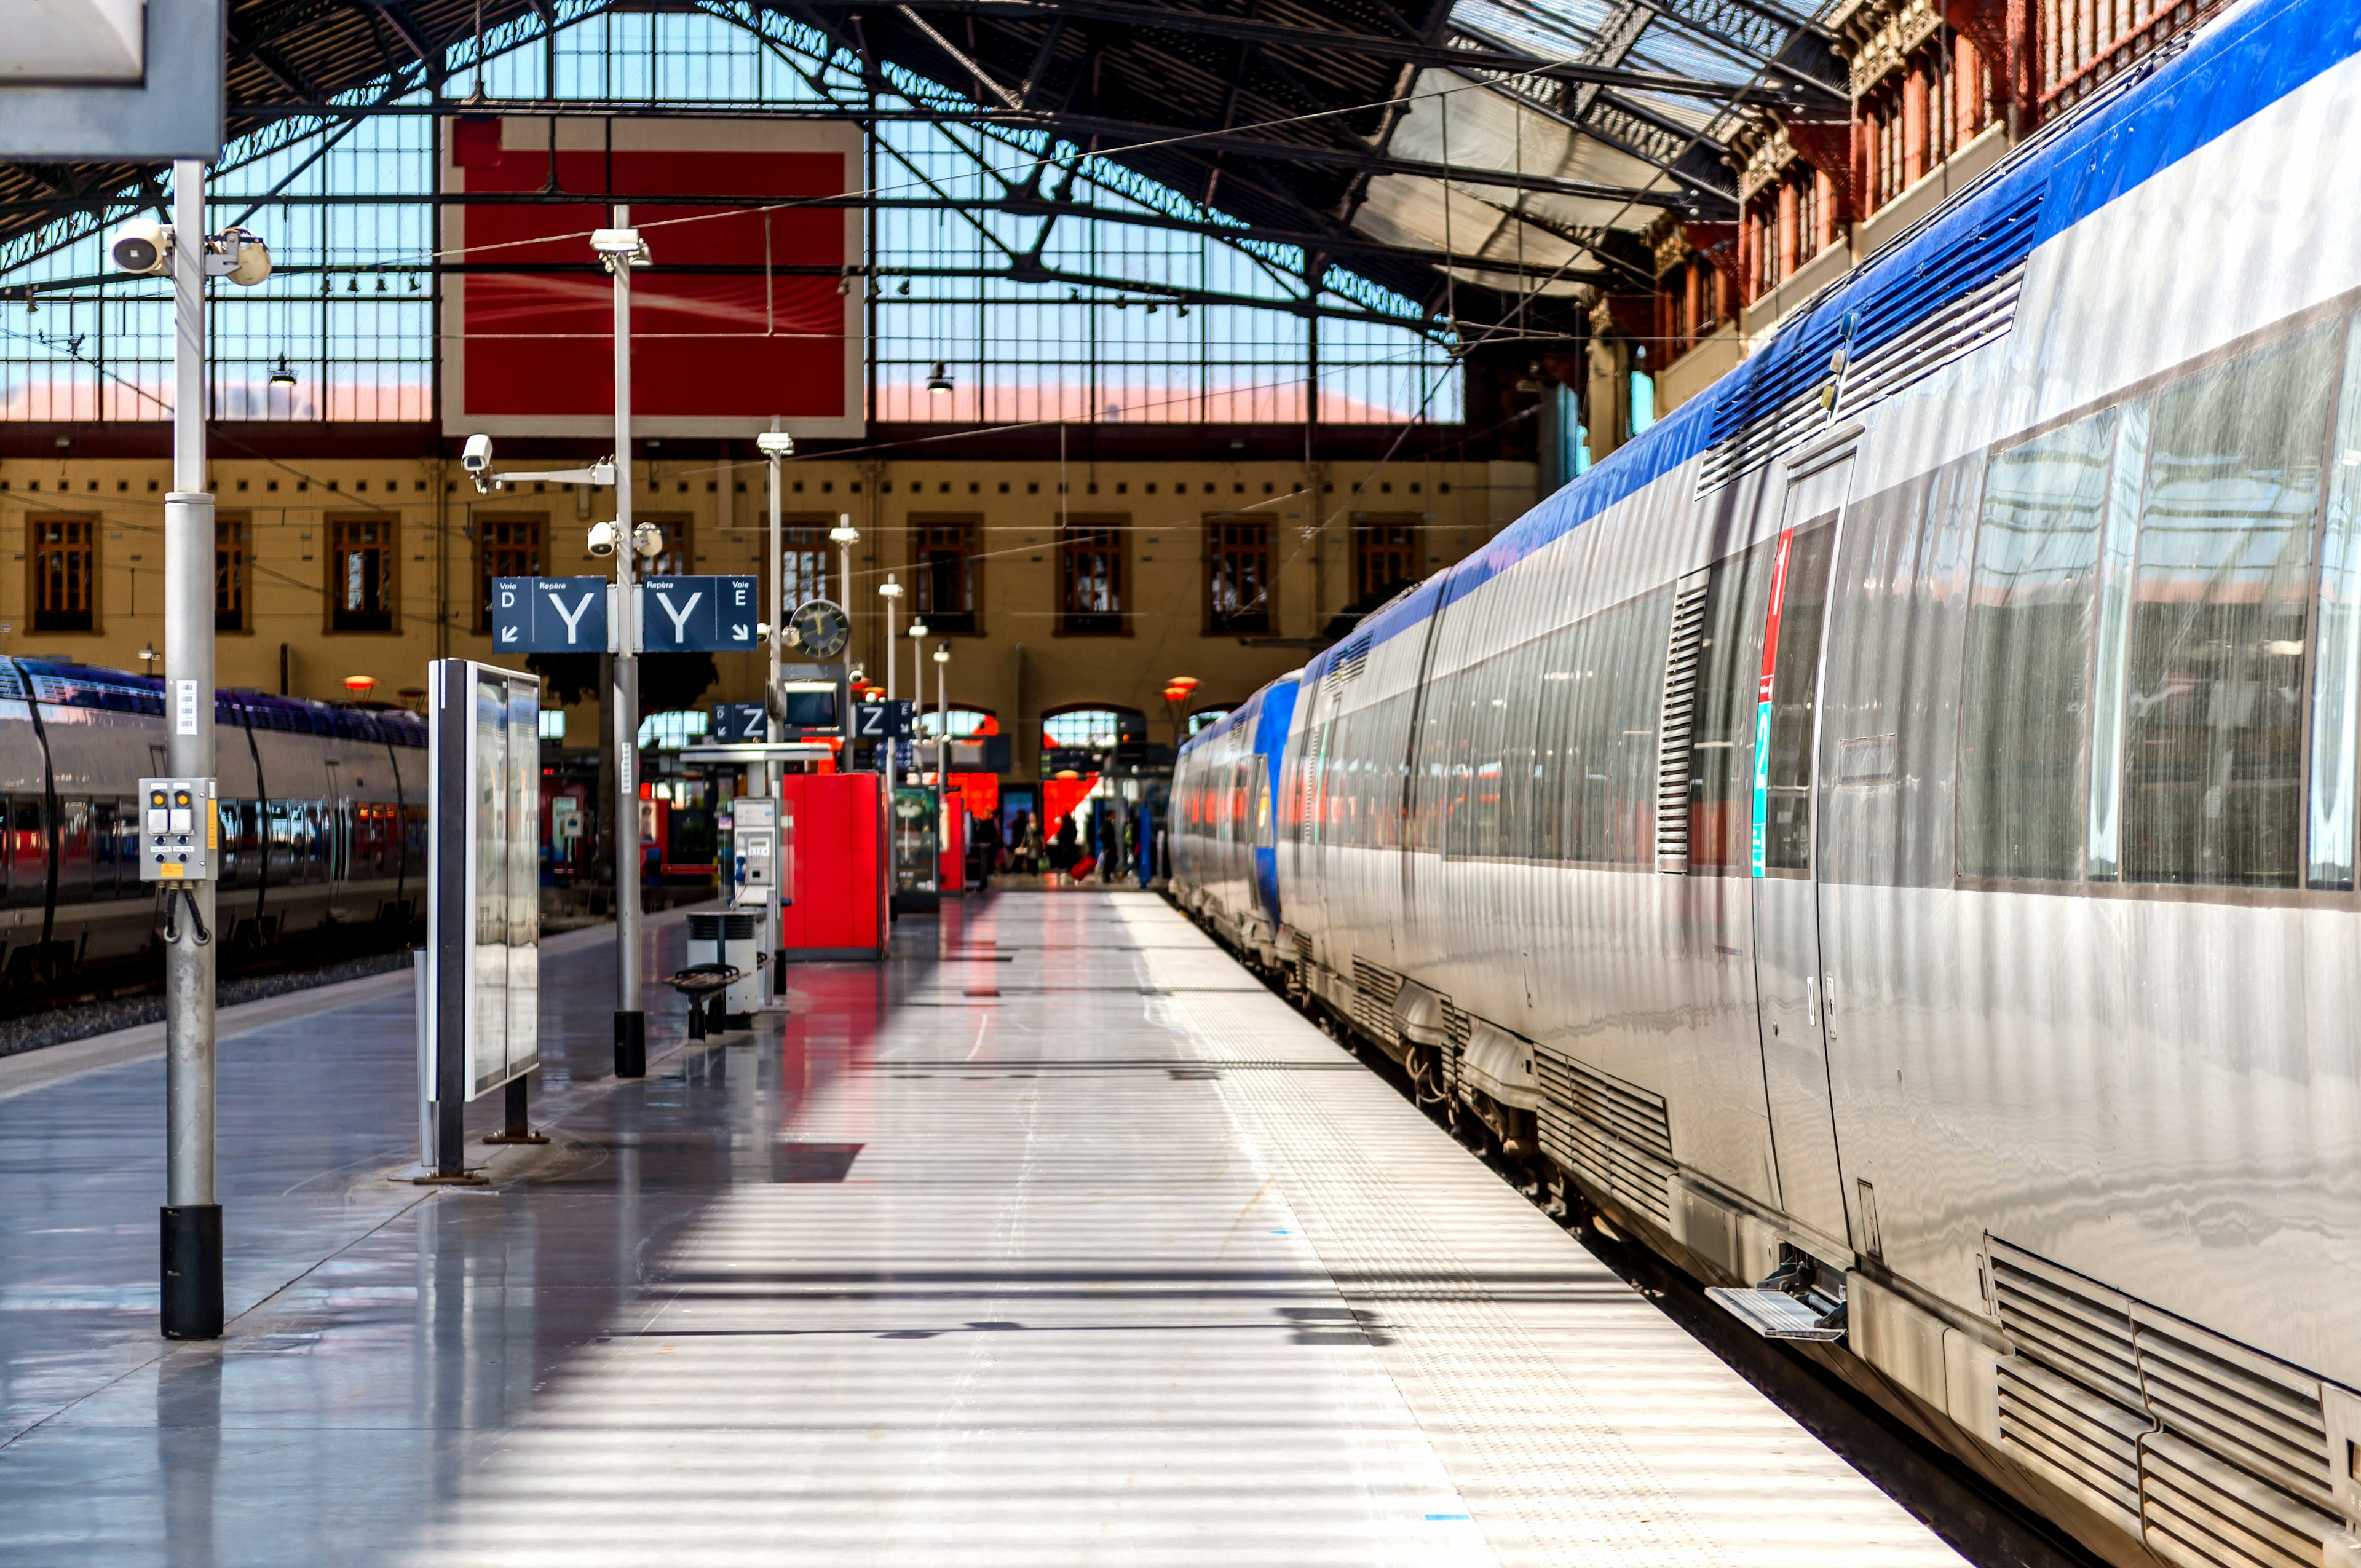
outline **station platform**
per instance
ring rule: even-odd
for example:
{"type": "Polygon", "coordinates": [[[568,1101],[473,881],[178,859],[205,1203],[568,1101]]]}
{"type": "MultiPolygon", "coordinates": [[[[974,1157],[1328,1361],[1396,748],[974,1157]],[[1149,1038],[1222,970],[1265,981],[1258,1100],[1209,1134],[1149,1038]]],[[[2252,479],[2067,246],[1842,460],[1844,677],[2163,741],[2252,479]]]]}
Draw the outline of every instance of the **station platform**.
{"type": "Polygon", "coordinates": [[[390,1179],[415,1153],[410,988],[396,975],[225,1013],[219,1102],[232,1321],[221,1342],[167,1345],[155,1332],[156,1205],[161,1187],[161,1047],[125,1036],[0,1063],[0,1563],[32,1564],[1056,1564],[1934,1565],[1961,1559],[1152,894],[1001,893],[900,922],[889,963],[793,969],[788,1013],[693,1047],[657,975],[681,961],[679,914],[649,918],[650,1076],[610,1078],[611,933],[574,932],[546,946],[537,1124],[555,1135],[547,1148],[475,1149],[495,1177],[488,1190],[421,1189],[390,1179]]]}

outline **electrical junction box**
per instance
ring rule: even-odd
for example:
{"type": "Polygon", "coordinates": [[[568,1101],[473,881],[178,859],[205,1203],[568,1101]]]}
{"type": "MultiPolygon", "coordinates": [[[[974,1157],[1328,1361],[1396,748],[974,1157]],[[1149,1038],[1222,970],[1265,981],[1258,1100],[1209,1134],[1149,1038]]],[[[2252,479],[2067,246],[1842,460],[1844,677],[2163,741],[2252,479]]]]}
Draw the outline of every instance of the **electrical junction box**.
{"type": "Polygon", "coordinates": [[[219,843],[216,781],[211,778],[145,778],[139,781],[140,875],[143,881],[210,881],[215,879],[219,843]]]}

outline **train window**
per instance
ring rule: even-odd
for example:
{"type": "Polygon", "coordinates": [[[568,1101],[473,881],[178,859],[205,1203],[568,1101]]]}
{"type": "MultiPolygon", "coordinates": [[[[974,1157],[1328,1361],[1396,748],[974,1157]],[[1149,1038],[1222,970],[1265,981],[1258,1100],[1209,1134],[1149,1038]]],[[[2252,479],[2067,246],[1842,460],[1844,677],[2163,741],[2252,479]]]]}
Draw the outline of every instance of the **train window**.
{"type": "Polygon", "coordinates": [[[1835,534],[1833,520],[1796,531],[1791,542],[1780,585],[1775,645],[1770,653],[1773,671],[1767,755],[1762,765],[1765,872],[1804,872],[1810,868],[1813,754],[1820,650],[1835,534]]]}
{"type": "Polygon", "coordinates": [[[1413,773],[1409,820],[1404,827],[1404,847],[1414,850],[1444,850],[1447,806],[1453,782],[1449,773],[1449,722],[1456,688],[1456,677],[1448,675],[1433,678],[1419,695],[1414,744],[1410,756],[1413,773]]]}
{"type": "Polygon", "coordinates": [[[1451,740],[1452,784],[1447,851],[1452,858],[1493,856],[1499,853],[1500,751],[1506,705],[1504,660],[1495,659],[1463,669],[1455,682],[1451,740]]]}
{"type": "MultiPolygon", "coordinates": [[[[1555,774],[1561,782],[1556,853],[1560,858],[1597,863],[1643,863],[1653,859],[1655,741],[1670,594],[1659,593],[1609,609],[1553,638],[1551,656],[1541,676],[1545,727],[1555,725],[1554,708],[1565,704],[1555,774]]],[[[1541,748],[1545,753],[1552,745],[1546,727],[1541,748]]],[[[1554,828],[1544,821],[1542,836],[1546,842],[1554,828]]]]}
{"type": "Polygon", "coordinates": [[[2082,846],[2081,753],[2091,647],[2091,610],[2115,415],[2111,410],[2013,448],[1992,461],[1978,533],[1971,594],[1961,703],[1958,855],[1963,873],[1995,877],[2071,879],[2080,873],[2082,846]]]}
{"type": "Polygon", "coordinates": [[[2321,553],[2318,620],[2315,641],[2308,881],[2314,886],[2351,889],[2356,880],[2356,740],[2361,729],[2361,326],[2348,325],[2342,398],[2321,553]]]}
{"type": "Polygon", "coordinates": [[[60,905],[86,901],[93,895],[93,847],[91,801],[84,799],[61,799],[59,803],[59,847],[56,880],[56,901],[60,905]]]}
{"type": "Polygon", "coordinates": [[[8,860],[7,903],[13,906],[38,906],[45,902],[48,878],[48,848],[41,804],[38,796],[21,795],[8,803],[8,860]]]}
{"type": "Polygon", "coordinates": [[[2156,400],[2146,492],[2140,520],[2124,724],[2124,874],[2126,881],[2259,886],[2296,886],[2301,867],[2302,699],[2312,552],[2338,330],[2334,323],[2291,337],[2161,391],[2156,400]]]}
{"type": "Polygon", "coordinates": [[[1688,869],[1751,873],[1752,754],[1760,679],[1761,640],[1778,542],[1773,538],[1713,565],[1708,576],[1704,633],[1700,645],[1689,767],[1688,869]]]}

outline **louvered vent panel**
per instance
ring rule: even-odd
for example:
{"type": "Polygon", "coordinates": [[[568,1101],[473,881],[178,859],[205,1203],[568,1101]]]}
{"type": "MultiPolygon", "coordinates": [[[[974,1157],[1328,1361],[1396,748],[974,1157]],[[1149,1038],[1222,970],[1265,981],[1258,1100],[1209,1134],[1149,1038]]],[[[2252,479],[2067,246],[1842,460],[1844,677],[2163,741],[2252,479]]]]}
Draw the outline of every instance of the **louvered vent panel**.
{"type": "Polygon", "coordinates": [[[1534,1064],[1541,1098],[1540,1120],[1543,1148],[1572,1171],[1668,1229],[1671,1223],[1667,1181],[1675,1170],[1665,1102],[1660,1096],[1543,1047],[1535,1048],[1534,1064]]]}
{"type": "Polygon", "coordinates": [[[1828,421],[1819,393],[1831,378],[1833,354],[1841,346],[1855,367],[1883,365],[1882,383],[1845,399],[1849,406],[1863,406],[2006,331],[2014,317],[2015,286],[2007,288],[2004,311],[1956,310],[2022,267],[2037,231],[2044,190],[2036,188],[1967,229],[1964,218],[1938,216],[1929,225],[1931,243],[1917,246],[1918,262],[1906,271],[1871,259],[1872,288],[1847,281],[1805,308],[1800,328],[1782,334],[1730,375],[1730,389],[1714,411],[1711,442],[1700,465],[1697,493],[1700,496],[1766,466],[1828,421]],[[1972,330],[1972,342],[1951,341],[1972,330]],[[1917,336],[1913,347],[1894,347],[1917,336]]]}
{"type": "Polygon", "coordinates": [[[28,695],[23,677],[13,661],[0,658],[0,699],[27,700],[28,695]]]}
{"type": "Polygon", "coordinates": [[[2182,1320],[2136,1302],[2133,1310],[2136,1348],[2148,1407],[2164,1428],[2143,1452],[2143,1481],[2150,1534],[2169,1536],[2190,1553],[2234,1552],[2200,1559],[2209,1563],[2320,1563],[2326,1533],[2341,1527],[2336,1519],[2320,1379],[2182,1320]]]}
{"type": "Polygon", "coordinates": [[[1366,666],[1372,642],[1372,633],[1362,632],[1349,641],[1331,665],[1324,679],[1324,688],[1334,692],[1359,676],[1366,666]]]}
{"type": "Polygon", "coordinates": [[[2013,1453],[2102,1503],[2163,1560],[2191,1568],[2322,1568],[2328,1541],[2345,1529],[2336,1511],[2319,1377],[1993,1238],[1989,1256],[1994,1307],[2017,1354],[2000,1364],[2002,1439],[2013,1453]]]}
{"type": "Polygon", "coordinates": [[[1318,817],[1324,787],[1323,775],[1326,740],[1330,725],[1324,722],[1312,726],[1310,748],[1298,771],[1298,806],[1294,827],[1299,841],[1314,842],[1320,839],[1318,817]]]}
{"type": "Polygon", "coordinates": [[[1994,1238],[1988,1253],[1994,1306],[2017,1354],[2001,1362],[2000,1412],[2004,1445],[2117,1515],[2117,1523],[2136,1535],[2140,1510],[2138,1442],[2154,1426],[2145,1410],[2138,1386],[2128,1298],[1994,1238]]]}
{"type": "Polygon", "coordinates": [[[1677,875],[1687,871],[1689,818],[1688,799],[1700,661],[1707,605],[1707,584],[1699,581],[1677,594],[1674,612],[1660,726],[1656,788],[1657,870],[1677,875]]]}
{"type": "Polygon", "coordinates": [[[2151,1427],[2144,1415],[2121,1407],[2023,1355],[2003,1358],[1999,1372],[1999,1411],[2003,1442],[2015,1457],[2051,1475],[2113,1516],[2119,1527],[2136,1535],[2140,1504],[2138,1443],[2151,1427]]]}
{"type": "Polygon", "coordinates": [[[1836,415],[1841,419],[1930,376],[1951,362],[2006,334],[2011,328],[2023,280],[2022,263],[1997,280],[1952,302],[1846,370],[1836,415]]]}
{"type": "Polygon", "coordinates": [[[1399,1045],[1400,1036],[1392,1003],[1402,984],[1401,977],[1356,957],[1354,961],[1354,996],[1352,1008],[1356,1025],[1367,1036],[1387,1045],[1399,1045]]]}

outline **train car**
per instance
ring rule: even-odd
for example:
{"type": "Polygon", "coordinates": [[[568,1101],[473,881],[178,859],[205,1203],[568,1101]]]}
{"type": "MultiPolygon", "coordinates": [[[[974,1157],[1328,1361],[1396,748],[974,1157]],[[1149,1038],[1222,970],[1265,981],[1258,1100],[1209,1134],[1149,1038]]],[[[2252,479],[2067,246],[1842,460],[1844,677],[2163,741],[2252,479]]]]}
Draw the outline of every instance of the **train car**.
{"type": "Polygon", "coordinates": [[[2361,157],[2361,24],[2323,0],[2244,4],[2148,58],[1803,309],[1741,366],[1466,559],[1389,604],[1306,668],[1285,753],[1277,843],[1279,951],[1305,996],[1538,1152],[1576,1201],[1708,1281],[1752,1328],[1798,1341],[2112,1561],[2220,1567],[2361,1563],[2361,209],[2341,189],[2361,157]]]}
{"type": "Polygon", "coordinates": [[[1296,673],[1291,672],[1262,688],[1184,744],[1176,757],[1169,848],[1176,893],[1229,944],[1275,972],[1281,965],[1276,941],[1281,922],[1277,875],[1276,806],[1284,749],[1297,701],[1296,673]]]}
{"type": "MultiPolygon", "coordinates": [[[[224,840],[215,918],[231,954],[247,954],[329,927],[410,926],[423,912],[427,789],[424,725],[415,717],[225,690],[216,694],[216,738],[224,840]]],[[[0,658],[0,971],[14,987],[56,986],[103,966],[138,959],[158,942],[159,899],[137,874],[136,781],[166,772],[161,680],[49,660],[0,658]]]]}

